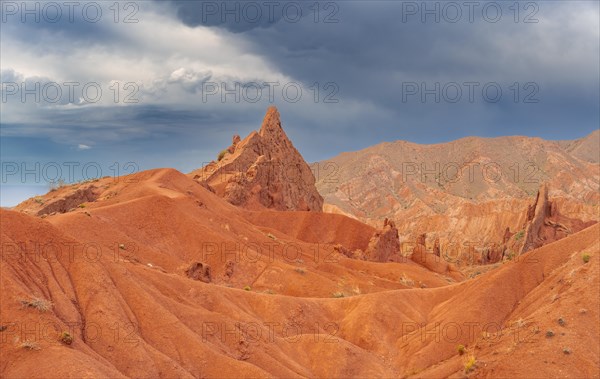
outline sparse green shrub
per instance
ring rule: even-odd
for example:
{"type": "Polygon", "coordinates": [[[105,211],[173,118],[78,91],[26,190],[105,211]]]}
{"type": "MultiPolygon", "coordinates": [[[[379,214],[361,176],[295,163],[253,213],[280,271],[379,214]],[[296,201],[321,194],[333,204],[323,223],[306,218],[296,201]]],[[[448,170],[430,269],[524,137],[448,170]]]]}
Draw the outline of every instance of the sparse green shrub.
{"type": "Polygon", "coordinates": [[[248,285],[246,285],[243,289],[246,291],[251,291],[251,287],[248,285]]]}
{"type": "Polygon", "coordinates": [[[464,365],[465,373],[469,373],[470,371],[474,370],[476,363],[476,358],[472,355],[470,356],[469,356],[465,362],[465,367],[464,365]]]}
{"type": "Polygon", "coordinates": [[[413,280],[407,276],[406,275],[404,272],[399,280],[402,285],[409,287],[413,287],[414,285],[414,280],[413,280]]]}
{"type": "Polygon", "coordinates": [[[571,354],[572,350],[569,348],[568,347],[564,347],[563,349],[563,353],[567,355],[571,354]]]}
{"type": "Polygon", "coordinates": [[[525,232],[523,229],[519,231],[515,234],[515,241],[518,241],[524,237],[525,232]]]}
{"type": "Polygon", "coordinates": [[[51,309],[53,305],[52,302],[41,298],[35,297],[33,297],[28,300],[24,299],[20,300],[21,303],[24,308],[29,308],[29,307],[37,309],[41,312],[45,312],[51,309]]]}
{"type": "Polygon", "coordinates": [[[71,336],[69,332],[63,331],[60,336],[60,340],[63,344],[70,345],[72,344],[73,340],[72,334],[71,336]]]}
{"type": "Polygon", "coordinates": [[[26,340],[19,345],[19,347],[28,350],[40,350],[40,347],[38,343],[34,341],[32,341],[26,340]]]}
{"type": "Polygon", "coordinates": [[[218,161],[221,161],[223,159],[227,152],[226,148],[225,150],[220,151],[218,155],[218,161]]]}
{"type": "Polygon", "coordinates": [[[564,326],[566,324],[566,320],[565,322],[564,318],[560,317],[559,319],[558,317],[558,321],[557,319],[559,325],[564,326]]]}
{"type": "Polygon", "coordinates": [[[66,184],[64,180],[65,179],[58,179],[58,181],[53,181],[49,183],[49,186],[50,192],[54,191],[65,186],[66,184]]]}
{"type": "Polygon", "coordinates": [[[85,208],[86,206],[86,204],[82,204],[84,203],[81,204],[77,207],[81,208],[85,208]]]}
{"type": "Polygon", "coordinates": [[[460,343],[457,347],[457,351],[459,355],[463,355],[465,352],[465,346],[461,344],[460,343]]]}
{"type": "Polygon", "coordinates": [[[547,330],[546,335],[547,338],[552,337],[556,334],[551,330],[547,330]]]}
{"type": "Polygon", "coordinates": [[[582,259],[584,263],[588,263],[590,259],[590,254],[586,253],[583,253],[582,255],[582,259]]]}

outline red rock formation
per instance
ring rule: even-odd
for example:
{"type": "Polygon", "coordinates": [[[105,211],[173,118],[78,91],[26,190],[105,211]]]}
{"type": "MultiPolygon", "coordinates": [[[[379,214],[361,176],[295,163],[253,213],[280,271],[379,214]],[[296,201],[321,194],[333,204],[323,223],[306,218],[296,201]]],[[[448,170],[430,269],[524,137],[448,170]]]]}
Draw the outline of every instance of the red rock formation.
{"type": "Polygon", "coordinates": [[[206,283],[210,283],[212,278],[211,277],[211,271],[209,266],[200,262],[193,262],[188,268],[185,272],[188,277],[194,280],[198,280],[206,283]]]}
{"type": "Polygon", "coordinates": [[[437,256],[440,256],[440,242],[438,237],[436,237],[434,243],[433,250],[433,254],[437,256]]]}
{"type": "Polygon", "coordinates": [[[334,251],[340,254],[352,259],[365,260],[367,259],[364,252],[360,249],[359,249],[352,251],[349,249],[340,244],[338,244],[334,246],[334,251]]]}
{"type": "Polygon", "coordinates": [[[426,241],[426,234],[424,233],[417,237],[411,258],[415,262],[427,268],[432,271],[448,276],[456,280],[460,280],[464,279],[464,275],[459,271],[455,265],[448,262],[437,255],[427,252],[425,243],[426,241]]]}
{"type": "Polygon", "coordinates": [[[506,244],[514,234],[513,232],[512,234],[509,227],[507,227],[504,234],[502,244],[506,244]]]}
{"type": "Polygon", "coordinates": [[[413,249],[412,259],[418,262],[424,261],[427,253],[426,248],[426,234],[424,233],[418,236],[415,242],[415,245],[413,249]]]}
{"type": "Polygon", "coordinates": [[[400,251],[400,245],[398,235],[398,231],[393,221],[385,219],[383,229],[376,231],[370,241],[365,253],[366,258],[371,261],[386,262],[398,255],[400,251]]]}
{"type": "Polygon", "coordinates": [[[527,220],[523,228],[525,231],[523,242],[519,250],[521,254],[549,243],[563,238],[570,234],[574,233],[594,224],[596,221],[584,222],[580,220],[567,217],[560,214],[557,204],[549,200],[547,184],[543,184],[539,190],[534,204],[529,206],[527,212],[527,220]]]}
{"type": "Polygon", "coordinates": [[[541,246],[539,239],[541,229],[544,224],[545,218],[550,216],[550,206],[548,198],[548,189],[545,184],[540,187],[534,204],[528,207],[527,218],[527,223],[524,242],[521,253],[531,250],[537,245],[541,246]]]}
{"type": "Polygon", "coordinates": [[[236,134],[236,135],[233,136],[232,141],[232,145],[229,146],[227,150],[230,154],[233,154],[235,151],[237,145],[241,140],[240,136],[236,134]]]}
{"type": "Polygon", "coordinates": [[[65,213],[72,209],[77,207],[86,202],[90,202],[95,201],[98,197],[98,190],[93,184],[85,188],[81,188],[67,194],[63,197],[49,202],[43,205],[43,206],[37,213],[38,216],[55,213],[65,213]]]}
{"type": "Polygon", "coordinates": [[[426,233],[422,233],[424,234],[420,234],[415,241],[416,245],[420,245],[424,247],[425,247],[426,243],[426,233]]]}
{"type": "Polygon", "coordinates": [[[322,211],[323,199],[316,189],[314,176],[310,168],[288,138],[282,128],[279,113],[275,107],[269,107],[259,132],[253,132],[243,140],[239,141],[239,136],[233,136],[233,143],[219,162],[212,162],[206,166],[190,174],[200,182],[205,182],[219,195],[227,199],[230,203],[250,209],[259,209],[268,208],[280,210],[322,211]]]}
{"type": "Polygon", "coordinates": [[[485,247],[482,252],[480,262],[482,264],[489,264],[498,262],[502,260],[506,246],[507,245],[503,244],[494,243],[489,246],[485,247]]]}
{"type": "Polygon", "coordinates": [[[386,219],[382,228],[374,232],[365,251],[359,249],[351,250],[340,244],[334,245],[334,251],[341,255],[354,259],[378,262],[401,261],[399,237],[398,236],[398,231],[393,221],[386,219]]]}
{"type": "Polygon", "coordinates": [[[528,205],[525,214],[525,222],[523,225],[522,230],[516,233],[512,233],[508,227],[505,230],[501,242],[494,242],[482,249],[480,263],[483,264],[494,263],[503,260],[509,254],[522,254],[526,252],[563,238],[571,234],[593,225],[595,221],[584,222],[578,219],[566,217],[560,214],[557,203],[549,200],[549,192],[547,184],[543,184],[540,188],[533,204],[528,205]]]}

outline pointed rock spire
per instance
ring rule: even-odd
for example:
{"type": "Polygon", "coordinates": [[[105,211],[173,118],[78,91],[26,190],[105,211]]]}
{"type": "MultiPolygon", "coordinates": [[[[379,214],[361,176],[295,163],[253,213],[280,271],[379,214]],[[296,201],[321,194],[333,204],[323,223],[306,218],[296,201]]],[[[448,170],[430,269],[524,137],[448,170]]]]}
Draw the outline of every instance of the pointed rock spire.
{"type": "Polygon", "coordinates": [[[267,110],[266,114],[263,121],[259,134],[263,137],[270,135],[274,135],[276,134],[283,133],[282,126],[281,128],[280,114],[275,106],[270,106],[267,110]]]}
{"type": "Polygon", "coordinates": [[[233,204],[251,209],[270,208],[280,210],[297,210],[322,211],[323,199],[316,189],[314,176],[310,168],[288,138],[283,129],[277,108],[272,106],[267,111],[259,132],[253,132],[243,140],[233,145],[224,153],[219,162],[214,162],[192,173],[197,180],[206,182],[218,194],[233,204]]]}

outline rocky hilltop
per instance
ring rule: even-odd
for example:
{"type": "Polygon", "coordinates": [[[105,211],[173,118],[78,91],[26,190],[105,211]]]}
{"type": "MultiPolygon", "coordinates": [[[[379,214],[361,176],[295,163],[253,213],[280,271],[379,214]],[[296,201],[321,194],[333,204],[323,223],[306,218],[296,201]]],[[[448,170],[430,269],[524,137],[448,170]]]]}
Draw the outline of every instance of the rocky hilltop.
{"type": "Polygon", "coordinates": [[[232,204],[254,210],[266,208],[285,211],[322,211],[323,200],[315,185],[315,178],[311,169],[286,135],[282,127],[278,110],[271,106],[267,111],[260,130],[252,133],[242,140],[237,135],[233,137],[232,145],[220,153],[218,161],[214,161],[190,174],[196,180],[209,188],[232,204]]]}

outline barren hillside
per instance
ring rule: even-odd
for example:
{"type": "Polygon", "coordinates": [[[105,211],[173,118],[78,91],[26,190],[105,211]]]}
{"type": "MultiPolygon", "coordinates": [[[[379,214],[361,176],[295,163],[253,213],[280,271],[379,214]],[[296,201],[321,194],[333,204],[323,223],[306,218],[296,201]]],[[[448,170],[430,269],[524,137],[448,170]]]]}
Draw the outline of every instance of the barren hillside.
{"type": "Polygon", "coordinates": [[[514,234],[523,228],[528,206],[532,204],[541,185],[546,184],[549,189],[549,195],[562,215],[586,222],[600,220],[600,168],[595,157],[600,156],[600,136],[597,131],[580,140],[564,142],[546,141],[538,138],[516,137],[483,138],[471,137],[443,144],[422,145],[401,141],[380,144],[360,151],[345,153],[317,164],[319,168],[327,170],[327,174],[318,177],[317,188],[324,198],[326,211],[348,215],[375,226],[388,217],[396,222],[402,238],[413,241],[422,233],[427,233],[428,239],[441,238],[446,244],[468,242],[482,245],[501,241],[507,227],[514,234]]]}
{"type": "MultiPolygon", "coordinates": [[[[532,201],[519,186],[501,189],[484,182],[477,190],[478,202],[459,197],[460,185],[450,186],[445,198],[450,215],[462,210],[498,210],[490,204],[504,204],[503,221],[529,225],[523,241],[533,241],[521,255],[504,256],[493,262],[470,261],[460,266],[440,255],[438,244],[430,253],[423,235],[410,248],[400,244],[399,234],[414,232],[413,225],[386,220],[374,227],[340,214],[293,209],[300,203],[303,209],[312,187],[282,188],[279,173],[253,183],[259,185],[249,203],[233,204],[226,189],[172,169],[157,169],[117,178],[108,178],[68,185],[24,202],[13,210],[1,210],[0,322],[2,378],[42,377],[47,378],[116,377],[154,378],[293,377],[347,378],[352,377],[408,378],[471,377],[598,377],[600,225],[579,223],[555,211],[565,204],[541,191],[521,216],[515,209],[532,201]],[[261,193],[280,194],[278,202],[260,203],[261,193]],[[557,224],[574,230],[552,239],[557,224]],[[285,203],[291,210],[277,210],[285,203]]],[[[577,188],[584,193],[597,182],[597,176],[585,178],[575,170],[563,174],[582,183],[563,183],[565,188],[577,188]]],[[[410,182],[402,187],[406,196],[435,190],[425,183],[410,182]]],[[[385,183],[392,166],[380,166],[372,183],[385,183]]],[[[586,216],[593,197],[571,210],[586,216]]],[[[419,205],[436,197],[410,199],[418,217],[419,205]]],[[[547,157],[570,157],[554,145],[547,157]]],[[[588,171],[592,166],[574,159],[568,163],[588,171]]],[[[245,170],[243,183],[252,186],[245,170]]],[[[449,231],[457,230],[445,219],[449,231]]],[[[384,163],[380,155],[373,161],[384,163]]]]}

